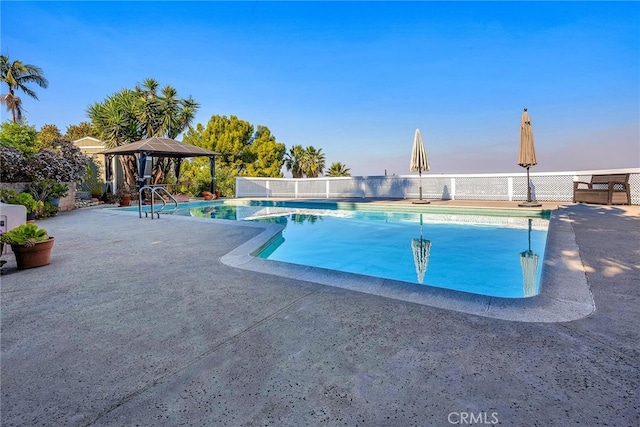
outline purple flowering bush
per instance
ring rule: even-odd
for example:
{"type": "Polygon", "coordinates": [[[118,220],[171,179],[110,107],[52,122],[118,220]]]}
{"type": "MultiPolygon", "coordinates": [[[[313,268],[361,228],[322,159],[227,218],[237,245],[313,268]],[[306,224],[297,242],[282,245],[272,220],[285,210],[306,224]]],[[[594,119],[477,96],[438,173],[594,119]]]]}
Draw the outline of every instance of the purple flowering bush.
{"type": "Polygon", "coordinates": [[[71,141],[60,138],[51,143],[50,148],[44,148],[32,155],[26,154],[13,146],[0,144],[0,182],[20,182],[37,181],[48,179],[65,182],[77,182],[84,174],[89,158],[81,152],[71,141]]]}

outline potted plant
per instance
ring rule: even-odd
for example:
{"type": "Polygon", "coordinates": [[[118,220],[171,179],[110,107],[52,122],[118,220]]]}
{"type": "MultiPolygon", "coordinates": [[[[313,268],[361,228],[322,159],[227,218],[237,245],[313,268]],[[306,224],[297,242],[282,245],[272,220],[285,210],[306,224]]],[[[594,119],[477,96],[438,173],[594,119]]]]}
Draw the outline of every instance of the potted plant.
{"type": "Polygon", "coordinates": [[[51,187],[51,191],[49,197],[51,201],[54,206],[58,207],[60,199],[66,197],[68,193],[69,189],[68,185],[66,184],[53,181],[53,185],[51,187]]]}
{"type": "Polygon", "coordinates": [[[117,190],[116,194],[119,201],[119,205],[122,206],[130,206],[131,204],[132,195],[131,193],[131,189],[129,185],[125,183],[124,185],[117,190]]]}
{"type": "Polygon", "coordinates": [[[54,244],[54,237],[49,236],[46,230],[38,227],[36,224],[27,223],[0,234],[0,242],[10,244],[13,252],[16,258],[17,268],[22,269],[32,268],[50,264],[51,256],[51,251],[54,244]]]}
{"type": "Polygon", "coordinates": [[[67,196],[69,189],[68,185],[52,179],[45,179],[33,182],[29,185],[28,190],[34,197],[37,201],[48,202],[58,208],[60,199],[67,196]]]}
{"type": "Polygon", "coordinates": [[[4,203],[11,204],[19,204],[25,206],[26,210],[26,217],[27,221],[33,222],[35,219],[35,215],[38,209],[45,205],[44,203],[35,199],[30,193],[26,192],[22,192],[17,194],[12,190],[2,190],[2,194],[0,198],[4,203]]]}

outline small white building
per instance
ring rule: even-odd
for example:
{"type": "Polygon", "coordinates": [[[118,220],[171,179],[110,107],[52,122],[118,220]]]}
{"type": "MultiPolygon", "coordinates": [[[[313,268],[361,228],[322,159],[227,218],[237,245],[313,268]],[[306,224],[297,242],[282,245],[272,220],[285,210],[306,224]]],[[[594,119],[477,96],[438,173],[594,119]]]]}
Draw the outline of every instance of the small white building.
{"type": "MultiPolygon", "coordinates": [[[[73,141],[72,142],[80,149],[82,153],[93,159],[95,163],[99,168],[98,180],[105,181],[105,156],[99,153],[106,150],[107,148],[103,141],[93,137],[87,136],[73,141]]],[[[112,163],[112,183],[111,187],[113,191],[124,182],[122,166],[117,155],[112,163]]]]}

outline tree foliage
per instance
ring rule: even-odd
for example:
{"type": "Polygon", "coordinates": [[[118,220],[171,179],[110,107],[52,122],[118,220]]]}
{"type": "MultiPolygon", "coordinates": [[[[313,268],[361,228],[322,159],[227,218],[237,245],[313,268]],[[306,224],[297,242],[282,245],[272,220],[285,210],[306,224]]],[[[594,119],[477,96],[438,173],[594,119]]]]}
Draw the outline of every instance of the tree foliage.
{"type": "MultiPolygon", "coordinates": [[[[211,178],[209,158],[203,157],[197,157],[189,160],[183,160],[181,165],[180,184],[177,191],[190,194],[193,196],[199,196],[202,192],[210,189],[211,178]]],[[[203,125],[199,123],[194,127],[190,126],[185,132],[182,139],[184,143],[202,147],[202,137],[204,130],[203,125]]]]}
{"type": "Polygon", "coordinates": [[[189,194],[193,196],[198,196],[204,191],[210,191],[211,176],[209,159],[205,157],[197,157],[190,160],[184,160],[181,165],[180,182],[178,189],[179,192],[189,194]]]}
{"type": "Polygon", "coordinates": [[[255,128],[252,124],[233,115],[227,116],[213,115],[204,129],[200,124],[196,129],[191,128],[185,132],[184,141],[220,153],[216,158],[216,186],[226,195],[235,194],[235,177],[242,176],[282,177],[281,169],[284,161],[285,145],[278,142],[267,126],[259,125],[255,128]]]}
{"type": "Polygon", "coordinates": [[[230,117],[225,116],[214,115],[210,119],[203,133],[203,147],[221,153],[216,159],[218,167],[226,167],[237,172],[239,174],[246,169],[246,164],[249,159],[250,151],[254,129],[252,125],[248,122],[240,119],[232,114],[230,117]]]}
{"type": "Polygon", "coordinates": [[[284,162],[284,157],[286,148],[284,144],[278,143],[270,131],[266,126],[258,125],[252,146],[252,161],[247,164],[246,175],[258,177],[282,177],[282,166],[284,162]]]}
{"type": "Polygon", "coordinates": [[[40,130],[38,134],[37,141],[40,148],[52,147],[54,142],[62,137],[61,133],[57,126],[53,124],[45,124],[40,130]]]}
{"type": "Polygon", "coordinates": [[[5,147],[13,147],[25,155],[34,155],[38,150],[37,142],[38,140],[38,133],[35,127],[26,123],[22,123],[7,121],[0,124],[0,144],[5,147]]]}
{"type": "Polygon", "coordinates": [[[48,82],[43,73],[42,69],[34,65],[29,64],[25,64],[17,60],[12,62],[7,55],[0,55],[0,81],[7,86],[8,92],[0,96],[0,102],[6,106],[7,111],[11,112],[13,122],[21,122],[23,118],[23,110],[21,98],[17,95],[17,91],[22,91],[31,98],[38,99],[36,92],[29,87],[28,85],[33,83],[43,88],[48,88],[48,82]]]}
{"type": "Polygon", "coordinates": [[[69,140],[74,141],[86,137],[93,137],[97,139],[100,139],[100,134],[90,122],[84,121],[76,125],[68,125],[64,137],[69,140]]]}

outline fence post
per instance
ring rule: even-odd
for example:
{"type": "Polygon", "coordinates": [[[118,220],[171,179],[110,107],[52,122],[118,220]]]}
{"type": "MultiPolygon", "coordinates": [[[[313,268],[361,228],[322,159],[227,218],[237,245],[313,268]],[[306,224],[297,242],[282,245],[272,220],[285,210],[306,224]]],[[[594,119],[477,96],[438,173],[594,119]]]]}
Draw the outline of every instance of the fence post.
{"type": "Polygon", "coordinates": [[[452,177],[451,180],[451,189],[450,194],[451,200],[455,200],[456,188],[456,181],[455,177],[452,177]]]}
{"type": "Polygon", "coordinates": [[[513,201],[513,177],[511,176],[509,177],[508,178],[508,199],[509,201],[513,201]]]}

